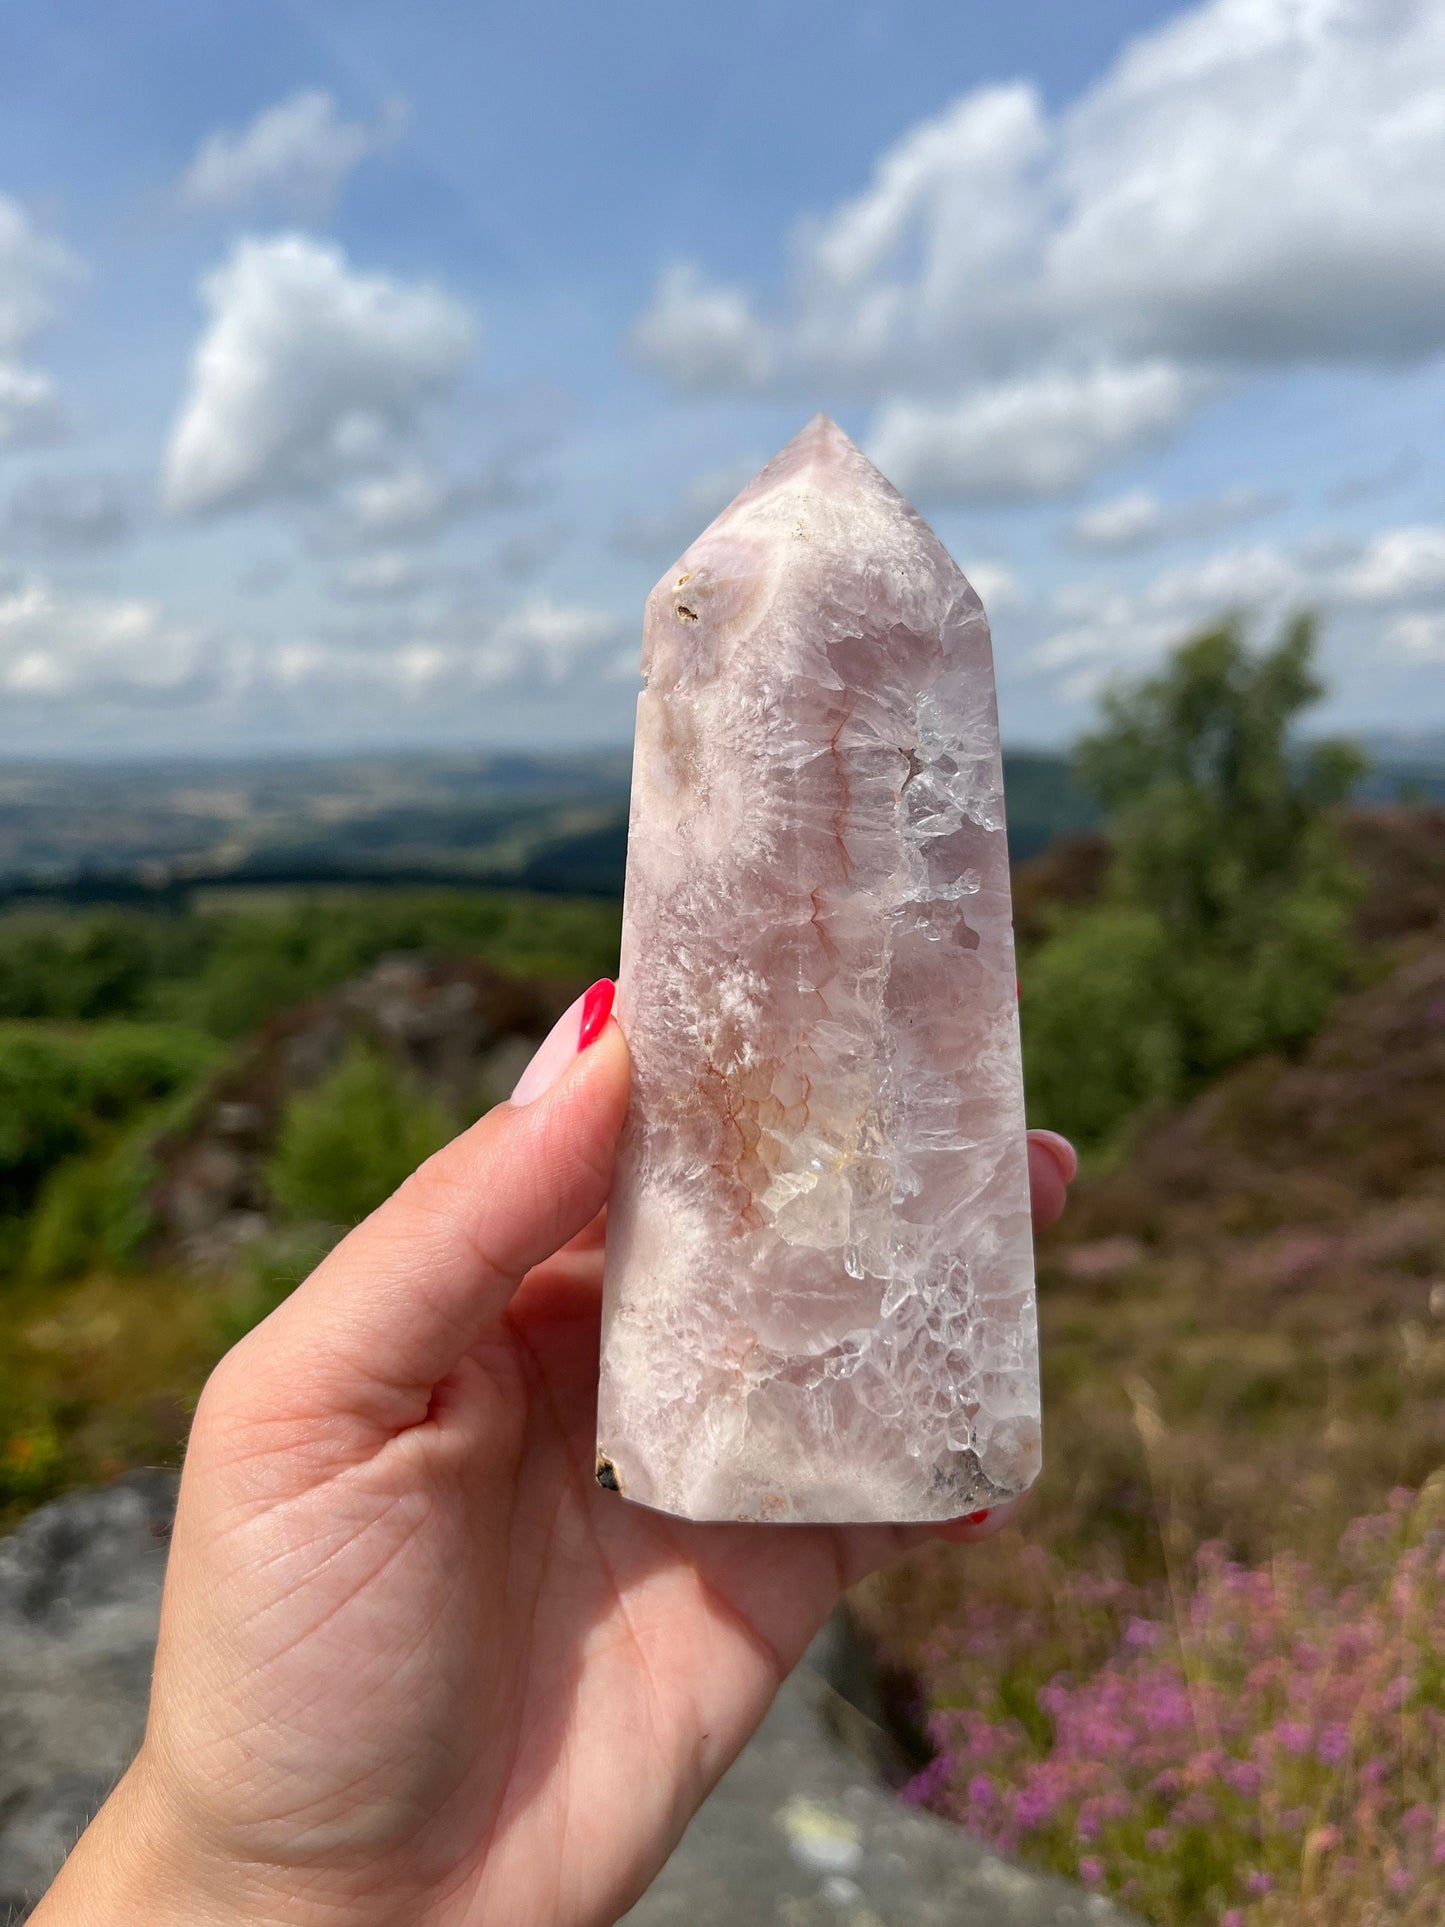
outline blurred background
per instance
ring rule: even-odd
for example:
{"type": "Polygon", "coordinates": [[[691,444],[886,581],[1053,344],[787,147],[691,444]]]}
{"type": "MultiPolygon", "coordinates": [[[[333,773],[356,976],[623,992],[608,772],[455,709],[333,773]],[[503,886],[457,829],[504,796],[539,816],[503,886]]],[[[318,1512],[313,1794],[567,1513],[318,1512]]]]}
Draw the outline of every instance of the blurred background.
{"type": "Polygon", "coordinates": [[[1445,1890],[1445,207],[1445,0],[1105,0],[996,8],[965,0],[742,0],[727,9],[194,0],[19,0],[0,25],[0,1522],[137,1467],[176,1463],[209,1365],[425,1154],[505,1092],[560,1008],[616,961],[641,600],[687,542],[818,407],[830,411],[930,519],[983,595],[996,634],[1031,1121],[1072,1134],[1084,1166],[1066,1222],[1039,1250],[1049,1470],[1025,1524],[979,1554],[924,1552],[855,1602],[880,1654],[914,1800],[1161,1923],[1435,1922],[1445,1890]]]}

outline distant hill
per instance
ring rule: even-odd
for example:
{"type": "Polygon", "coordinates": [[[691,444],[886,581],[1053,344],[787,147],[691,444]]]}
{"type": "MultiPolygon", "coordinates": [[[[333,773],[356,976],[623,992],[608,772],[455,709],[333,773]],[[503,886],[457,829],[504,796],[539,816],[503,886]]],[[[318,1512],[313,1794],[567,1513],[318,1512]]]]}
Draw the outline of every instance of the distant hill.
{"type": "Polygon", "coordinates": [[[1445,732],[1429,731],[1412,733],[1404,732],[1366,736],[1358,740],[1372,763],[1359,789],[1360,801],[1436,803],[1445,802],[1445,732]]]}
{"type": "MultiPolygon", "coordinates": [[[[622,892],[630,754],[620,749],[561,755],[468,755],[458,752],[356,757],[117,763],[95,766],[31,763],[0,764],[0,898],[163,901],[199,886],[360,882],[520,885],[541,891],[614,897],[622,892]]],[[[1067,755],[1053,750],[1015,750],[1004,755],[1010,850],[1015,861],[1033,858],[1058,839],[1094,828],[1098,812],[1074,784],[1067,755]]],[[[1445,737],[1375,739],[1361,801],[1445,800],[1445,737]]]]}
{"type": "MultiPolygon", "coordinates": [[[[625,750],[553,756],[436,754],[218,762],[153,762],[94,766],[23,764],[0,765],[0,893],[88,898],[165,895],[200,884],[289,883],[362,880],[460,883],[521,880],[544,852],[601,834],[615,842],[626,815],[631,759],[625,750]]],[[[567,856],[553,866],[573,877],[587,869],[593,880],[567,886],[613,893],[619,885],[597,865],[567,856]]]]}

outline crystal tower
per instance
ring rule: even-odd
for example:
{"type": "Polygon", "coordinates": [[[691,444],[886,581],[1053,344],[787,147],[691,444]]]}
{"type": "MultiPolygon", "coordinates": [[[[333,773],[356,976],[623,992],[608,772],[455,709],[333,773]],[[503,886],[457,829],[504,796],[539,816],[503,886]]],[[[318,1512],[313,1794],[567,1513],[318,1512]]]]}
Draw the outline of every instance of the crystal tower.
{"type": "Polygon", "coordinates": [[[930,529],[834,423],[820,415],[747,486],[658,584],[646,605],[618,1009],[634,1058],[634,1087],[608,1226],[597,1476],[628,1498],[693,1519],[785,1521],[935,1521],[993,1505],[1029,1486],[1039,1467],[1039,1412],[1029,1197],[1002,781],[990,634],[979,599],[930,529]]]}

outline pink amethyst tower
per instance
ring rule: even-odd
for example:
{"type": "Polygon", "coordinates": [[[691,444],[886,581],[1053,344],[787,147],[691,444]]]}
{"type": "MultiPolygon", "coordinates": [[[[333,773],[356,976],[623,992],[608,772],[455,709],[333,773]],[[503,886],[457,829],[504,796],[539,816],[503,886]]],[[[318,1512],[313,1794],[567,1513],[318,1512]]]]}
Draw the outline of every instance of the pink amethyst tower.
{"type": "Polygon", "coordinates": [[[1039,1405],[1030,1213],[1001,765],[989,627],[977,595],[926,524],[833,422],[820,415],[748,485],[658,584],[646,605],[618,1011],[633,1054],[634,1086],[608,1228],[597,1477],[633,1501],[693,1519],[810,1522],[941,1520],[991,1506],[1026,1489],[1040,1468],[1039,1405]]]}

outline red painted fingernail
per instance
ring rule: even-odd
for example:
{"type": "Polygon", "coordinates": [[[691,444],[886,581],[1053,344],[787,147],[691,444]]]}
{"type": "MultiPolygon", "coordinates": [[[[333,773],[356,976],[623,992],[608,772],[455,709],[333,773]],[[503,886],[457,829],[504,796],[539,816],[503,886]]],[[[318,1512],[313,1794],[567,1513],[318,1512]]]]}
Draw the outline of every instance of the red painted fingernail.
{"type": "Polygon", "coordinates": [[[578,1040],[578,1052],[583,1051],[599,1037],[610,1016],[614,1003],[616,986],[612,980],[604,979],[594,984],[585,994],[580,1021],[578,1040]]]}
{"type": "Polygon", "coordinates": [[[975,1525],[980,1525],[990,1519],[991,1513],[989,1509],[984,1509],[966,1515],[966,1522],[975,1525]]]}
{"type": "Polygon", "coordinates": [[[1078,1173],[1078,1155],[1070,1141],[1057,1133],[1040,1129],[1029,1131],[1030,1140],[1038,1144],[1051,1158],[1057,1167],[1065,1185],[1071,1185],[1078,1173]]]}

